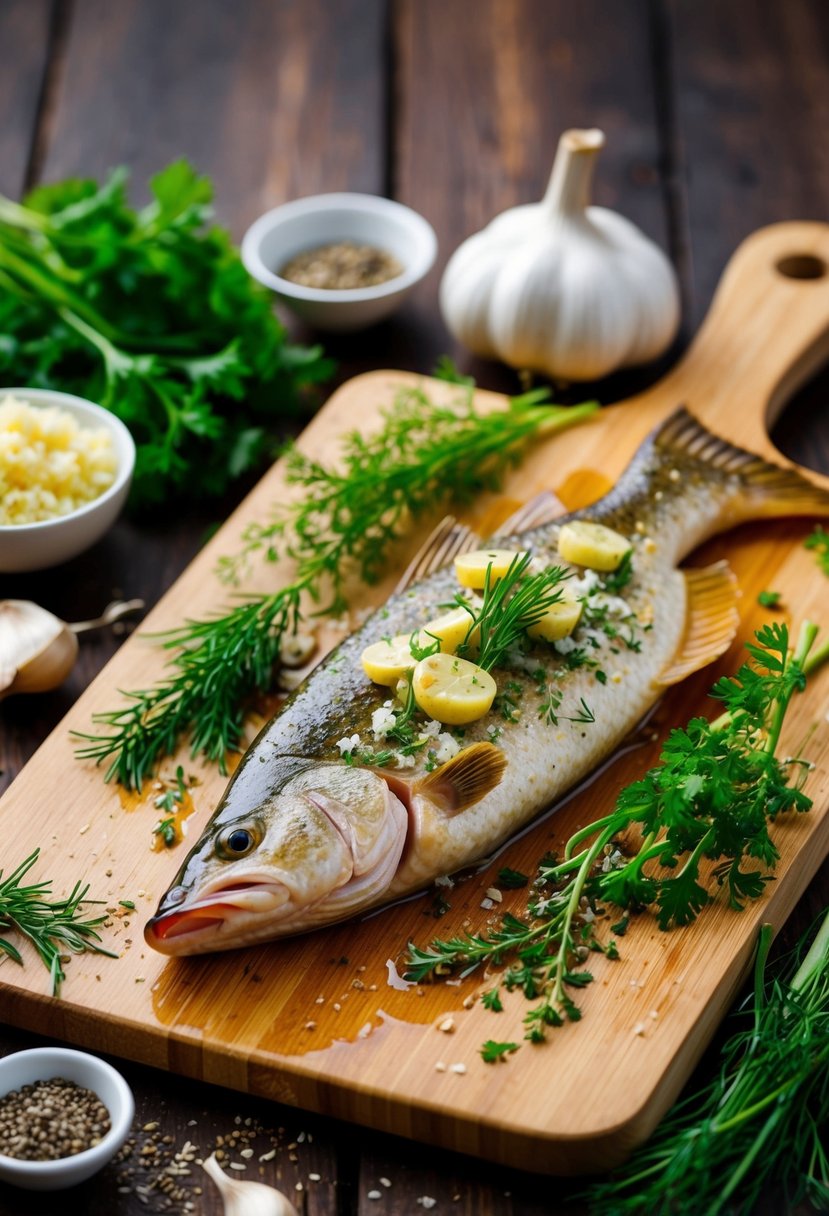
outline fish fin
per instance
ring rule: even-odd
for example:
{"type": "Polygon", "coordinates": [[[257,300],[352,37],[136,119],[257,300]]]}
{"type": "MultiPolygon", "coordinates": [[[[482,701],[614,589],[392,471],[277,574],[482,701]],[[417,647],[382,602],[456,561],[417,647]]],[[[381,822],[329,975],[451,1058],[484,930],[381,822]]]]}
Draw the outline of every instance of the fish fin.
{"type": "Polygon", "coordinates": [[[471,551],[480,545],[480,538],[470,529],[449,514],[438,524],[418,551],[401,577],[393,594],[399,594],[408,589],[411,584],[426,577],[449,564],[460,553],[471,551]]]}
{"type": "Polygon", "coordinates": [[[687,592],[687,608],[685,632],[679,651],[659,675],[657,683],[665,686],[678,683],[694,672],[711,663],[725,653],[736,635],[739,619],[736,603],[738,594],[737,579],[726,561],[720,561],[707,568],[680,571],[685,580],[687,592]]]}
{"type": "Polygon", "coordinates": [[[445,814],[450,817],[463,811],[479,801],[500,783],[507,765],[507,761],[502,751],[489,742],[479,742],[463,750],[417,783],[413,792],[427,797],[445,814]]]}
{"type": "Polygon", "coordinates": [[[553,492],[546,490],[541,492],[526,502],[507,518],[495,532],[494,536],[504,537],[513,535],[549,524],[567,514],[567,508],[553,492]]]}
{"type": "Polygon", "coordinates": [[[659,428],[654,437],[654,446],[666,456],[690,457],[699,464],[736,478],[739,488],[731,517],[724,522],[727,528],[741,521],[778,516],[829,514],[829,491],[815,484],[795,468],[776,464],[734,445],[711,432],[682,406],[659,428]]]}

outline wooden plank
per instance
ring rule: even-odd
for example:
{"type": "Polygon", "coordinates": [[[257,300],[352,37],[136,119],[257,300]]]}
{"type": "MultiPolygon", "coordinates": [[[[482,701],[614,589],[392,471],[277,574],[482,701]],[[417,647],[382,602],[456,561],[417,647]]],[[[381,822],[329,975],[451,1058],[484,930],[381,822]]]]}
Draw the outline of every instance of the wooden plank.
{"type": "MultiPolygon", "coordinates": [[[[479,1],[473,12],[464,0],[404,0],[396,6],[395,41],[398,85],[394,121],[396,155],[392,180],[395,197],[423,213],[440,233],[441,245],[436,266],[417,294],[408,314],[419,344],[406,353],[404,342],[391,348],[401,365],[427,371],[441,353],[448,351],[485,386],[515,391],[516,376],[500,366],[471,359],[450,339],[435,306],[437,288],[445,263],[458,244],[509,206],[539,199],[546,186],[560,133],[569,127],[600,126],[608,137],[596,176],[595,202],[621,211],[664,246],[668,236],[659,170],[659,144],[649,51],[648,3],[636,0],[624,7],[624,53],[620,55],[620,30],[601,0],[572,4],[564,0],[479,1]]],[[[629,394],[632,389],[613,381],[601,387],[607,401],[629,394]]]]}
{"type": "MultiPolygon", "coordinates": [[[[134,638],[126,644],[6,794],[0,810],[21,854],[41,843],[44,869],[62,884],[84,877],[107,902],[135,898],[139,911],[116,924],[109,939],[124,951],[119,961],[76,958],[61,1002],[46,998],[46,977],[32,965],[0,970],[0,987],[8,1020],[192,1076],[530,1169],[570,1172],[619,1157],[649,1130],[679,1089],[737,988],[761,918],[780,924],[818,865],[829,836],[829,740],[825,734],[812,740],[814,813],[778,831],[783,860],[767,896],[738,915],[721,906],[709,908],[699,927],[687,934],[660,934],[644,919],[627,932],[623,965],[603,964],[585,999],[585,1019],[537,1051],[525,1049],[497,1071],[482,1064],[476,1048],[491,1032],[491,1014],[462,1005],[475,980],[458,989],[438,985],[403,993],[387,988],[384,961],[399,954],[407,940],[425,938],[422,906],[410,903],[310,936],[220,956],[166,961],[137,943],[140,924],[170,880],[173,858],[149,850],[153,792],[139,808],[101,785],[99,773],[72,760],[67,728],[86,729],[92,709],[110,708],[120,689],[144,685],[160,671],[165,657],[134,638]],[[630,1030],[651,1008],[660,1014],[641,1042],[630,1030]],[[465,1062],[467,1074],[436,1073],[435,1061],[465,1062]],[[457,1021],[457,1032],[445,1038],[435,1027],[450,1012],[457,1021]],[[54,803],[54,775],[61,773],[60,806],[54,803]]],[[[586,468],[615,480],[641,437],[681,399],[727,437],[766,453],[765,416],[782,376],[793,381],[829,350],[829,279],[789,280],[772,269],[795,245],[829,259],[829,226],[803,225],[760,232],[738,253],[698,341],[678,369],[648,393],[534,450],[506,492],[525,495],[551,483],[562,492],[586,468]]],[[[797,616],[817,611],[824,596],[823,580],[799,543],[807,524],[767,523],[707,546],[699,561],[728,552],[743,589],[744,632],[758,625],[755,592],[770,574],[791,588],[797,616]]],[[[157,607],[149,624],[162,629],[223,602],[212,571],[217,557],[237,544],[242,527],[286,491],[277,465],[157,607]]],[[[387,371],[353,381],[339,392],[304,435],[305,449],[324,458],[356,413],[368,420],[387,399],[398,377],[387,371]]],[[[507,863],[525,871],[588,813],[578,796],[510,849],[507,863]]],[[[713,671],[703,673],[665,699],[661,725],[688,719],[716,673],[734,669],[736,648],[713,671]]],[[[622,758],[589,791],[592,811],[654,756],[647,748],[622,758]]],[[[456,890],[447,932],[474,916],[492,875],[481,874],[456,890]]],[[[200,778],[193,831],[205,820],[223,785],[221,777],[181,757],[200,778]]],[[[798,738],[826,699],[826,673],[792,711],[791,735],[798,738]]],[[[520,1040],[522,1003],[513,999],[499,1022],[499,1035],[520,1040]]],[[[368,599],[372,603],[387,593],[396,571],[368,599]]],[[[498,409],[504,402],[482,392],[480,401],[498,409]]],[[[279,568],[259,574],[272,587],[279,568]]]]}
{"type": "Polygon", "coordinates": [[[49,50],[49,33],[53,4],[48,0],[5,0],[0,9],[0,44],[2,48],[4,65],[0,80],[0,112],[4,116],[0,128],[0,191],[17,199],[24,189],[26,175],[35,140],[39,103],[45,80],[49,50]]]}
{"type": "Polygon", "coordinates": [[[172,160],[184,155],[216,181],[218,217],[239,237],[250,222],[263,211],[293,197],[338,189],[381,192],[384,174],[382,46],[384,9],[381,0],[279,0],[266,4],[245,0],[229,5],[220,0],[174,3],[163,0],[127,0],[114,6],[106,0],[76,0],[45,176],[50,179],[76,174],[98,176],[119,163],[132,167],[135,191],[143,196],[145,179],[172,160]]]}
{"type": "Polygon", "coordinates": [[[829,49],[829,8],[817,0],[790,0],[781,6],[758,0],[723,0],[715,4],[691,4],[681,0],[665,0],[670,20],[679,155],[684,165],[692,264],[692,319],[696,325],[705,313],[729,253],[753,230],[764,224],[795,219],[824,219],[829,211],[829,163],[820,134],[829,128],[829,96],[824,83],[829,49]]]}

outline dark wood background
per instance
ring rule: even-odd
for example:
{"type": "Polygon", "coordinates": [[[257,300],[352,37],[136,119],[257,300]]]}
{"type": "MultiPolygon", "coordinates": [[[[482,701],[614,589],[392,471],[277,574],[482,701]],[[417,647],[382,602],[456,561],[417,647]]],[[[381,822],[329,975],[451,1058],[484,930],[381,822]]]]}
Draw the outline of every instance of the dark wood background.
{"type": "MultiPolygon", "coordinates": [[[[435,270],[395,319],[363,334],[325,341],[339,362],[338,381],[378,365],[426,371],[447,351],[485,387],[514,391],[518,382],[506,368],[474,361],[454,346],[436,310],[437,286],[445,260],[460,241],[507,206],[541,196],[559,133],[568,126],[600,126],[608,136],[597,179],[596,201],[619,209],[671,252],[681,278],[685,321],[673,358],[703,317],[724,264],[739,241],[760,225],[787,219],[829,219],[829,4],[818,0],[416,0],[0,0],[0,191],[17,198],[29,186],[71,175],[98,176],[119,163],[131,166],[136,200],[148,176],[181,154],[215,179],[217,217],[239,238],[256,215],[286,199],[348,188],[393,196],[421,211],[437,230],[441,250],[435,270]]],[[[279,1146],[264,1170],[308,1216],[395,1216],[427,1210],[418,1198],[435,1198],[435,1212],[479,1216],[560,1216],[587,1211],[571,1184],[522,1174],[124,1064],[137,1099],[136,1142],[131,1156],[66,1197],[28,1195],[0,1185],[0,1216],[66,1211],[125,1216],[143,1212],[221,1212],[218,1196],[197,1166],[179,1180],[183,1196],[164,1195],[158,1166],[191,1140],[204,1154],[235,1129],[256,1132],[256,1155],[279,1146]]],[[[94,616],[113,596],[142,597],[151,606],[197,551],[208,528],[241,498],[242,486],[226,502],[169,521],[125,519],[90,552],[61,568],[35,575],[0,578],[0,597],[32,598],[69,620],[94,616]]],[[[84,641],[80,661],[67,683],[53,694],[9,699],[0,705],[0,790],[7,784],[119,644],[110,631],[84,641]]],[[[773,437],[784,451],[806,464],[829,472],[829,374],[823,373],[792,402],[773,437]]],[[[790,943],[829,901],[829,869],[825,864],[783,936],[790,943]]],[[[608,403],[655,377],[669,360],[660,368],[610,379],[595,390],[608,403]]],[[[33,1036],[0,1027],[0,1054],[34,1044],[33,1036]]],[[[767,1212],[783,1212],[782,1200],[769,1197],[767,1212]]]]}

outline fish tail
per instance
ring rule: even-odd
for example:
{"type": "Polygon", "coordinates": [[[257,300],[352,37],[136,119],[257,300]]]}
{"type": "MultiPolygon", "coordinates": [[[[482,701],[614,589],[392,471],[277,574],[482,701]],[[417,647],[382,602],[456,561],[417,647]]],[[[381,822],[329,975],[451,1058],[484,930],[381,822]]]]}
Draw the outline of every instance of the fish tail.
{"type": "Polygon", "coordinates": [[[814,483],[796,469],[776,464],[731,443],[714,434],[683,407],[669,417],[653,436],[654,449],[660,456],[663,467],[675,460],[681,480],[698,472],[729,487],[728,504],[722,526],[729,527],[744,521],[778,516],[829,515],[829,490],[814,483]]]}

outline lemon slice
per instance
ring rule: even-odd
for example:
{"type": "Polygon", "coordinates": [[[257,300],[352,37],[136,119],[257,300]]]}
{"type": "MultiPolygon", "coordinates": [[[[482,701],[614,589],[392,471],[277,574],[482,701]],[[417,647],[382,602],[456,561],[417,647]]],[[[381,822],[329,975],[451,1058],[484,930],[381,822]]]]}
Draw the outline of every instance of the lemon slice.
{"type": "MultiPolygon", "coordinates": [[[[445,653],[454,654],[462,643],[466,641],[472,622],[472,617],[468,611],[460,607],[442,615],[427,623],[420,632],[418,642],[424,646],[436,638],[440,640],[440,650],[445,653]]],[[[476,628],[469,640],[471,645],[479,631],[476,628]]]]}
{"type": "Polygon", "coordinates": [[[572,633],[579,621],[583,605],[569,592],[565,590],[561,600],[551,605],[544,615],[527,628],[527,633],[531,638],[554,642],[572,633]]]}
{"type": "Polygon", "coordinates": [[[376,683],[393,688],[401,678],[414,669],[417,661],[410,651],[410,635],[397,635],[371,644],[362,652],[361,660],[366,676],[376,683]]]}
{"type": "Polygon", "coordinates": [[[427,715],[445,724],[462,725],[475,721],[485,715],[491,707],[497,690],[496,682],[489,673],[474,663],[451,655],[439,653],[422,660],[415,667],[412,678],[412,685],[416,702],[427,715]]]}
{"type": "Polygon", "coordinates": [[[491,586],[505,575],[515,559],[524,556],[521,551],[498,549],[483,549],[462,554],[454,559],[455,568],[457,577],[462,586],[479,590],[485,588],[487,568],[491,567],[490,582],[491,586]]]}
{"type": "Polygon", "coordinates": [[[631,547],[630,541],[623,535],[603,525],[582,521],[573,521],[561,526],[558,545],[560,555],[565,560],[574,564],[605,572],[616,570],[631,547]]]}

